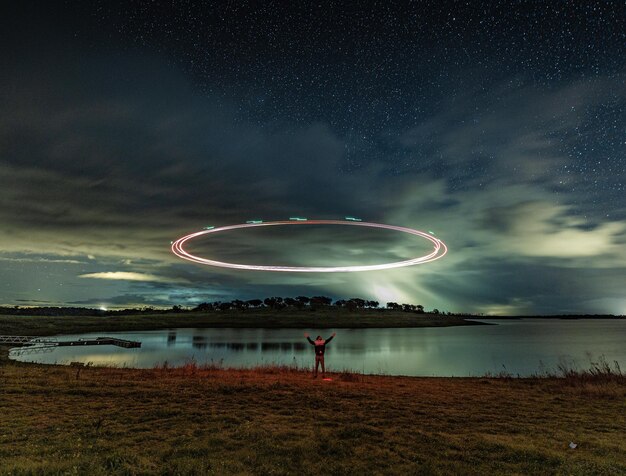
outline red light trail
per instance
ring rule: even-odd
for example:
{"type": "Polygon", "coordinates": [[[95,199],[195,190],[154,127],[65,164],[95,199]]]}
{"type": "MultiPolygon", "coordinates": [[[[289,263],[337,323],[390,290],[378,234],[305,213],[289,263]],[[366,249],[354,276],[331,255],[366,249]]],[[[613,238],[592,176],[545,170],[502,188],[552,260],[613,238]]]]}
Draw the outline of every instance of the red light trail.
{"type": "Polygon", "coordinates": [[[279,272],[305,272],[316,273],[372,271],[404,267],[427,263],[442,258],[447,252],[447,247],[442,241],[428,233],[405,227],[358,221],[326,220],[300,220],[295,221],[253,222],[207,229],[184,236],[173,242],[171,246],[172,252],[179,257],[197,263],[217,267],[248,270],[279,272]],[[381,228],[405,233],[425,238],[433,244],[433,251],[425,255],[406,260],[388,263],[373,265],[311,267],[307,266],[286,266],[241,264],[224,262],[198,257],[184,250],[183,245],[191,240],[205,235],[239,229],[267,226],[282,226],[284,225],[294,225],[298,226],[315,225],[335,225],[358,226],[372,228],[381,228]]]}

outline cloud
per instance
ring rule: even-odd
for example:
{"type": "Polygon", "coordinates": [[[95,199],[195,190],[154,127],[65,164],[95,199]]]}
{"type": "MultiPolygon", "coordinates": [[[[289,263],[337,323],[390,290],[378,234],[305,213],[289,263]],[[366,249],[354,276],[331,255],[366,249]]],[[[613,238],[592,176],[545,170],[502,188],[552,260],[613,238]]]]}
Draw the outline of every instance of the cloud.
{"type": "MultiPolygon", "coordinates": [[[[569,190],[587,180],[585,171],[572,168],[571,153],[581,139],[581,133],[601,110],[605,112],[608,105],[626,102],[626,87],[621,83],[618,87],[614,78],[599,77],[593,80],[579,80],[565,83],[553,88],[540,87],[516,77],[493,87],[467,91],[463,94],[452,97],[441,106],[440,111],[401,134],[397,142],[401,146],[425,156],[435,156],[439,158],[436,169],[441,170],[461,188],[478,186],[496,179],[503,183],[537,183],[560,190],[569,190]]],[[[606,177],[612,181],[619,181],[620,177],[606,177]]]]}
{"type": "Polygon", "coordinates": [[[58,263],[67,264],[83,264],[86,262],[80,260],[72,259],[53,258],[41,256],[32,256],[28,255],[14,256],[4,256],[0,255],[0,261],[12,262],[19,263],[53,263],[60,264],[58,263]]]}
{"type": "MultiPolygon", "coordinates": [[[[173,279],[163,276],[159,276],[151,274],[118,271],[116,272],[108,272],[90,273],[79,275],[79,278],[101,279],[108,280],[136,281],[149,282],[156,282],[171,283],[173,279]]],[[[176,281],[180,283],[180,280],[176,281]]]]}
{"type": "Polygon", "coordinates": [[[579,258],[590,257],[597,258],[595,265],[601,267],[609,265],[618,266],[626,266],[626,249],[617,241],[626,234],[626,223],[608,222],[591,228],[583,219],[569,213],[570,207],[563,206],[548,202],[536,201],[524,201],[510,206],[489,208],[484,211],[484,220],[482,220],[486,230],[494,230],[502,239],[502,244],[498,250],[528,256],[560,258],[579,258]]]}
{"type": "MultiPolygon", "coordinates": [[[[0,87],[0,98],[13,113],[0,117],[0,195],[0,246],[11,260],[42,256],[41,264],[58,265],[58,282],[76,278],[76,268],[65,271],[64,264],[82,264],[80,285],[75,286],[77,303],[191,304],[211,299],[250,298],[270,295],[325,294],[337,297],[357,296],[416,303],[447,310],[526,312],[530,310],[557,312],[567,309],[611,309],[618,297],[612,283],[626,267],[624,221],[583,217],[584,196],[567,193],[560,181],[576,182],[582,178],[563,172],[569,160],[562,148],[576,140],[572,133],[607,96],[609,81],[573,82],[551,91],[514,82],[457,96],[441,106],[441,111],[398,133],[399,139],[373,153],[376,160],[355,170],[347,164],[350,141],[325,123],[246,122],[229,102],[197,93],[186,77],[165,64],[130,58],[81,61],[80,84],[66,73],[62,58],[45,80],[13,80],[11,87],[0,87]],[[239,223],[252,218],[284,218],[293,214],[322,218],[356,215],[369,220],[435,231],[451,248],[446,258],[428,265],[384,272],[302,276],[220,270],[184,262],[170,254],[169,241],[204,226],[239,223]],[[395,153],[406,154],[407,159],[399,162],[395,153]],[[116,294],[108,302],[103,293],[116,294]]],[[[343,236],[337,229],[319,229],[307,233],[226,235],[198,247],[208,256],[239,262],[260,259],[311,265],[339,261],[355,265],[413,257],[420,243],[400,236],[375,235],[343,236]]],[[[0,281],[10,281],[15,271],[3,268],[0,281]]],[[[612,93],[622,98],[623,90],[614,87],[612,93]]]]}
{"type": "Polygon", "coordinates": [[[126,71],[129,78],[126,89],[102,88],[103,76],[84,72],[79,88],[74,77],[66,77],[63,68],[48,77],[46,83],[29,82],[0,90],[12,93],[0,98],[10,104],[14,114],[0,118],[0,143],[5,151],[0,167],[0,186],[3,202],[0,219],[6,226],[0,232],[0,245],[7,251],[47,252],[62,256],[81,254],[105,259],[142,257],[172,263],[168,243],[180,233],[209,223],[237,223],[254,216],[284,217],[294,213],[314,213],[321,208],[331,212],[339,202],[349,212],[356,208],[358,192],[363,189],[357,177],[343,176],[340,171],[346,144],[323,123],[267,128],[238,120],[236,108],[194,92],[187,80],[170,68],[144,61],[104,66],[86,59],[95,71],[126,71]],[[51,90],[60,98],[48,105],[51,90]],[[70,95],[72,89],[80,89],[84,94],[70,95]]]}

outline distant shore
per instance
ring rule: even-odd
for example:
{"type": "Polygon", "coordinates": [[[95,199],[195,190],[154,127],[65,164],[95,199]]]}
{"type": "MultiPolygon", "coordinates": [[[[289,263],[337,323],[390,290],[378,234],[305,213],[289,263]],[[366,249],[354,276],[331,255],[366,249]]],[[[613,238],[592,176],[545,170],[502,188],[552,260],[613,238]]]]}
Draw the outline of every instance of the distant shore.
{"type": "Polygon", "coordinates": [[[483,324],[462,317],[439,314],[423,314],[384,310],[362,310],[353,312],[331,309],[321,309],[316,311],[260,310],[184,313],[119,315],[101,316],[28,316],[0,315],[0,335],[25,335],[44,336],[93,332],[108,332],[154,330],[173,328],[290,328],[296,329],[385,328],[445,327],[452,326],[477,325],[483,324]]]}
{"type": "Polygon", "coordinates": [[[574,315],[564,314],[566,315],[525,315],[503,316],[492,316],[494,315],[484,316],[468,317],[468,319],[478,319],[483,320],[504,319],[513,320],[530,319],[558,319],[567,320],[590,319],[626,319],[626,316],[620,315],[616,315],[596,314],[592,315],[588,314],[574,315]]]}
{"type": "Polygon", "coordinates": [[[79,315],[61,315],[57,316],[0,314],[0,335],[19,335],[46,336],[95,332],[113,332],[155,330],[173,328],[232,328],[301,329],[356,329],[379,328],[412,328],[489,325],[489,323],[476,321],[535,319],[575,320],[580,319],[624,319],[624,316],[602,315],[500,316],[455,315],[408,312],[385,309],[361,309],[354,311],[329,307],[328,308],[297,310],[285,309],[281,310],[263,309],[233,310],[205,312],[164,312],[121,314],[116,313],[91,316],[79,315]]]}

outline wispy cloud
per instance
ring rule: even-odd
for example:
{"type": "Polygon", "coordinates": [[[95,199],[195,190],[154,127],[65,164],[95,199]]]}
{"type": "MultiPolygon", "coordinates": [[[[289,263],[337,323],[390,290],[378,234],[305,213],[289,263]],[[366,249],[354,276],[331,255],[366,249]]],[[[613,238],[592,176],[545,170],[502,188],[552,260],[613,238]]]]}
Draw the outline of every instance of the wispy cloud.
{"type": "Polygon", "coordinates": [[[99,279],[108,280],[131,281],[154,282],[166,283],[179,282],[185,282],[179,278],[177,279],[151,274],[132,272],[117,271],[115,272],[106,272],[90,273],[79,275],[80,278],[99,279]]]}
{"type": "Polygon", "coordinates": [[[43,263],[82,264],[86,262],[72,259],[53,258],[39,257],[20,257],[0,256],[0,261],[22,263],[43,263]]]}

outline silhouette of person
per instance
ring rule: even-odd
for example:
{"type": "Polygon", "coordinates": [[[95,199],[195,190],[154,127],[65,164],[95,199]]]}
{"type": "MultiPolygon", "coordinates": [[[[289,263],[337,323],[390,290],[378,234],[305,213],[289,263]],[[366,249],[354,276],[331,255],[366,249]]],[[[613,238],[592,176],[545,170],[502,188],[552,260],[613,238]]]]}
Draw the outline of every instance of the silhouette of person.
{"type": "Polygon", "coordinates": [[[319,335],[316,337],[315,341],[311,340],[309,334],[305,333],[304,335],[310,344],[315,346],[315,361],[314,374],[313,378],[316,378],[318,373],[318,369],[321,363],[322,373],[322,377],[325,378],[325,366],[324,357],[326,346],[336,335],[334,332],[329,338],[325,340],[319,335]]]}

